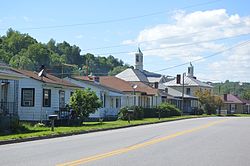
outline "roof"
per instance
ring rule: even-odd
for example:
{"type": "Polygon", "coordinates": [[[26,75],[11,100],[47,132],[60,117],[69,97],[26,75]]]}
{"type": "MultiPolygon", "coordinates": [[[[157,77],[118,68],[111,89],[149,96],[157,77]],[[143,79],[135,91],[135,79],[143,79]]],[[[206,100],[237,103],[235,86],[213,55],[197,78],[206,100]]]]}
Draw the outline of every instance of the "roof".
{"type": "MultiPolygon", "coordinates": [[[[182,98],[182,92],[181,92],[170,87],[167,87],[168,91],[168,94],[172,95],[172,96],[180,98],[181,96],[182,98]]],[[[188,98],[197,99],[197,97],[189,95],[184,94],[184,98],[188,98]]]]}
{"type": "Polygon", "coordinates": [[[150,83],[159,82],[161,81],[162,77],[147,77],[147,78],[150,83]]]}
{"type": "Polygon", "coordinates": [[[242,99],[241,100],[241,101],[247,104],[250,104],[250,100],[242,99]]]}
{"type": "Polygon", "coordinates": [[[117,77],[126,81],[136,81],[149,82],[145,74],[143,74],[140,70],[136,69],[133,69],[129,68],[116,75],[116,77],[117,77]]]}
{"type": "Polygon", "coordinates": [[[0,68],[0,79],[16,80],[18,80],[22,78],[23,78],[23,76],[14,72],[10,70],[1,70],[0,68]]]}
{"type": "Polygon", "coordinates": [[[132,84],[137,85],[137,88],[135,89],[136,91],[145,92],[149,95],[157,95],[158,93],[158,89],[152,87],[142,82],[131,82],[132,84]]]}
{"type": "Polygon", "coordinates": [[[100,84],[93,82],[95,81],[89,78],[91,77],[85,76],[75,76],[71,78],[75,79],[79,81],[82,81],[87,84],[98,87],[106,89],[110,91],[121,93],[123,93],[122,90],[117,89],[111,86],[106,86],[105,84],[101,84],[100,82],[100,84]]]}
{"type": "Polygon", "coordinates": [[[31,78],[35,80],[40,81],[44,83],[46,83],[65,86],[71,87],[75,87],[79,88],[79,86],[75,85],[76,84],[70,83],[70,82],[59,78],[47,73],[45,76],[41,77],[38,76],[38,72],[18,69],[12,69],[14,68],[10,69],[15,72],[26,76],[27,77],[31,78]]]}
{"type": "MultiPolygon", "coordinates": [[[[200,81],[195,78],[187,76],[185,76],[184,79],[184,86],[196,86],[205,87],[212,88],[212,86],[200,81]]],[[[181,80],[181,84],[177,84],[177,78],[174,79],[163,84],[169,87],[170,86],[182,86],[182,82],[181,80]]]]}
{"type": "Polygon", "coordinates": [[[230,103],[239,104],[243,104],[246,102],[242,101],[243,100],[239,98],[239,97],[232,94],[225,94],[222,96],[221,95],[221,99],[222,99],[224,103],[230,103]],[[224,100],[224,96],[225,95],[227,95],[227,100],[224,100]]]}
{"type": "Polygon", "coordinates": [[[151,72],[145,70],[141,71],[142,70],[129,68],[116,75],[116,77],[117,77],[126,81],[132,81],[149,82],[151,83],[156,82],[160,82],[160,80],[164,77],[160,74],[151,72]]]}
{"type": "Polygon", "coordinates": [[[132,92],[135,90],[131,87],[134,85],[138,85],[137,86],[135,89],[136,92],[141,92],[145,93],[149,95],[157,95],[158,93],[158,89],[156,89],[142,82],[132,81],[125,81],[121,79],[114,76],[101,76],[100,79],[100,83],[107,86],[120,90],[124,92],[132,92]]]}

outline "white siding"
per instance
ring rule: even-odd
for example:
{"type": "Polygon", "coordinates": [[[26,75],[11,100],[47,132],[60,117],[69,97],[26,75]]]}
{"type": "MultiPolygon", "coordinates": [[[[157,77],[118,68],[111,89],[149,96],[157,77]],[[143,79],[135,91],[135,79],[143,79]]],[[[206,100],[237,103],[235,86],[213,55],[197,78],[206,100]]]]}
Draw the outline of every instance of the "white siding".
{"type": "Polygon", "coordinates": [[[18,112],[20,120],[31,120],[33,121],[46,120],[48,119],[48,115],[53,114],[55,114],[55,111],[59,111],[59,91],[64,89],[65,93],[65,104],[69,104],[70,94],[73,90],[74,92],[74,88],[66,87],[61,87],[58,85],[49,85],[33,79],[29,78],[24,78],[19,81],[18,100],[18,112]],[[21,106],[21,96],[22,88],[35,88],[34,106],[32,107],[27,107],[21,106]],[[43,89],[50,89],[51,91],[51,106],[49,107],[43,107],[42,102],[43,104],[43,89]]]}
{"type": "MultiPolygon", "coordinates": [[[[103,87],[92,85],[84,82],[69,78],[65,78],[65,80],[70,81],[70,82],[75,84],[81,87],[85,88],[89,88],[96,93],[96,95],[100,98],[101,98],[101,94],[105,94],[106,97],[105,102],[106,100],[105,107],[100,108],[94,113],[89,116],[91,118],[98,118],[106,116],[117,116],[119,109],[120,111],[120,107],[118,108],[111,108],[111,98],[117,98],[114,96],[110,96],[109,93],[110,91],[107,89],[103,87]]],[[[121,103],[123,103],[123,97],[122,95],[122,99],[121,103]]],[[[114,105],[115,107],[115,102],[114,105]]]]}

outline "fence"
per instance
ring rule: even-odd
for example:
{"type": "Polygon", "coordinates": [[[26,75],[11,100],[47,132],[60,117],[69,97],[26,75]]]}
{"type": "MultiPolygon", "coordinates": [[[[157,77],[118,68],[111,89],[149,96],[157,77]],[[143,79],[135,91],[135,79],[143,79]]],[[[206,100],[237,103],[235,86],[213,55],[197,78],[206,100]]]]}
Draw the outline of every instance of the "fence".
{"type": "Polygon", "coordinates": [[[5,116],[17,116],[18,114],[16,108],[16,104],[18,103],[14,102],[0,102],[0,115],[5,116]]]}

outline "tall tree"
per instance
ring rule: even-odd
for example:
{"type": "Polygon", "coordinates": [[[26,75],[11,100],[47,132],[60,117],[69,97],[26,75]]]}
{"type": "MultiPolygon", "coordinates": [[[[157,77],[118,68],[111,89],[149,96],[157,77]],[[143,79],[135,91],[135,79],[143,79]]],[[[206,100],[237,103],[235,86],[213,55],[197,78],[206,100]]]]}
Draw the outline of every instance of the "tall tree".
{"type": "Polygon", "coordinates": [[[3,44],[7,51],[13,53],[13,55],[15,55],[23,49],[27,49],[31,44],[37,43],[37,41],[33,38],[27,34],[21,34],[20,32],[9,29],[7,32],[7,33],[6,37],[3,37],[3,44]]]}
{"type": "Polygon", "coordinates": [[[203,106],[207,114],[214,114],[216,113],[216,109],[220,109],[221,105],[222,107],[222,103],[223,103],[221,98],[217,96],[212,95],[210,91],[207,90],[203,91],[199,90],[195,92],[195,96],[199,97],[198,98],[198,99],[203,106]]]}

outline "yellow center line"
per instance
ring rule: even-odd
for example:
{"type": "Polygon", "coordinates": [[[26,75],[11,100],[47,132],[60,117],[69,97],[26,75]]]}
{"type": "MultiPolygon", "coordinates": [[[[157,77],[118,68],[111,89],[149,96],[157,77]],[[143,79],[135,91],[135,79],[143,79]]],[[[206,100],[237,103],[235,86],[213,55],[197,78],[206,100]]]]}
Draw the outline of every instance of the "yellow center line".
{"type": "Polygon", "coordinates": [[[168,135],[160,138],[156,138],[149,141],[131,146],[115,150],[106,153],[95,155],[77,160],[65,163],[59,164],[56,166],[74,166],[87,163],[89,162],[98,160],[112,156],[128,152],[134,150],[151,145],[168,140],[179,136],[194,132],[199,130],[204,129],[217,124],[225,121],[229,119],[224,119],[222,120],[214,121],[198,127],[186,130],[174,133],[175,134],[168,135]]]}

